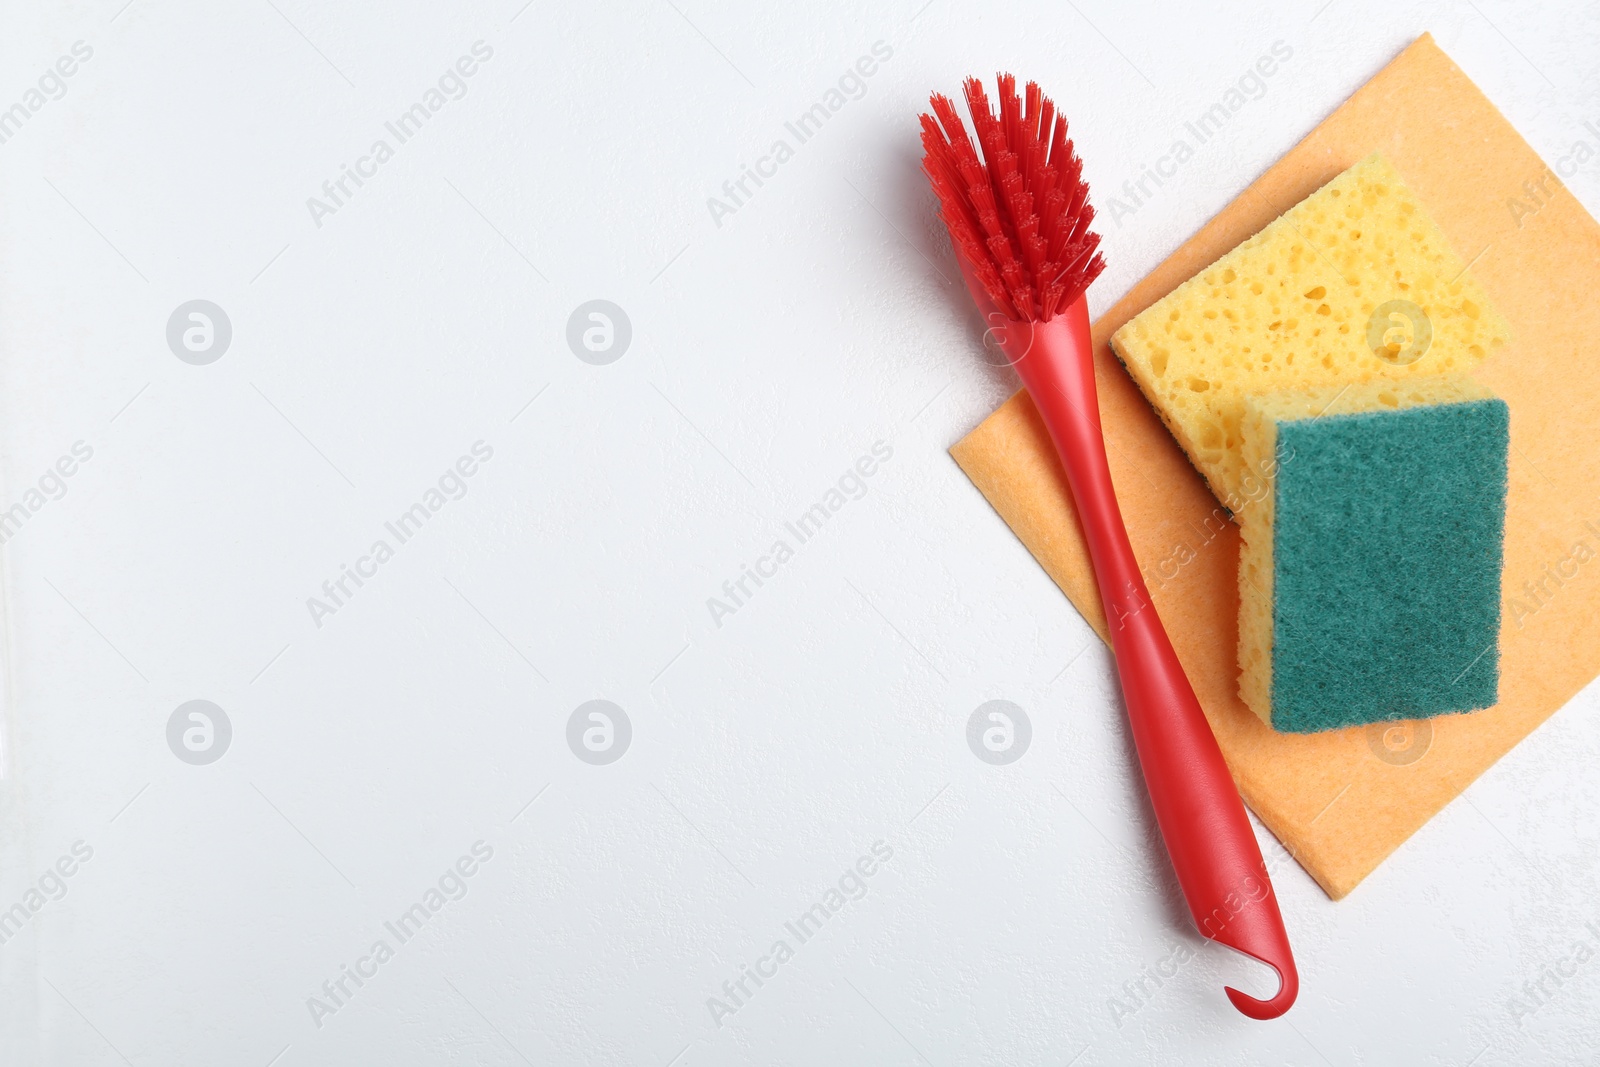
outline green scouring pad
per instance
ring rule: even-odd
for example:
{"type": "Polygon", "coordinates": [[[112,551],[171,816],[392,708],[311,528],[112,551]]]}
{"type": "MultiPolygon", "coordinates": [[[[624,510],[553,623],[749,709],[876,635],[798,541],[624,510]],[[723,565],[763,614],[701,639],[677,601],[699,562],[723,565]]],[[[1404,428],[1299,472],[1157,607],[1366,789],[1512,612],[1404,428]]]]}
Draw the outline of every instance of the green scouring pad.
{"type": "Polygon", "coordinates": [[[1243,425],[1244,459],[1261,490],[1237,514],[1244,543],[1241,559],[1241,693],[1254,711],[1280,732],[1314,732],[1379,721],[1411,719],[1491,707],[1498,700],[1498,647],[1509,424],[1508,405],[1465,377],[1458,376],[1251,397],[1243,425]]]}

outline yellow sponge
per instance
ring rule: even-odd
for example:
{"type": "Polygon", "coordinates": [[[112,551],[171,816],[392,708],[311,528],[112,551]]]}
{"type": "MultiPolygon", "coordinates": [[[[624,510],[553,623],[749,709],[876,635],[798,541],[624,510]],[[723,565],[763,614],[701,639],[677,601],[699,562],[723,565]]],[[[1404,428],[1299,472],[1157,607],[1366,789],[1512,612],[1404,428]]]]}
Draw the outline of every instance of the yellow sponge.
{"type": "Polygon", "coordinates": [[[1468,371],[1509,339],[1509,328],[1416,198],[1388,163],[1376,154],[1346,171],[1126,324],[1111,339],[1112,347],[1220,501],[1234,512],[1245,498],[1241,427],[1246,394],[1468,371]]]}

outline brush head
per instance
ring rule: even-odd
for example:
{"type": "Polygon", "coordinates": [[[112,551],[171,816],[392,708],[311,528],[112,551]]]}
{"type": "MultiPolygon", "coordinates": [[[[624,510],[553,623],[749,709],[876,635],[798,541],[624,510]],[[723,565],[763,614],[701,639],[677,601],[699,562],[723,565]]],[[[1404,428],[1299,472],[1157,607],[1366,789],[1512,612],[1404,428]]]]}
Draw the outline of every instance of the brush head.
{"type": "Polygon", "coordinates": [[[1097,235],[1088,229],[1094,216],[1081,164],[1067,135],[1067,124],[1035,82],[1025,85],[1025,101],[1018,97],[1014,75],[998,75],[999,114],[995,116],[979,79],[967,78],[963,87],[982,156],[981,160],[952,100],[941,94],[931,96],[932,115],[921,115],[924,169],[940,202],[940,212],[976,297],[986,297],[998,311],[1014,321],[1045,322],[1069,308],[1104,268],[1097,235]]]}

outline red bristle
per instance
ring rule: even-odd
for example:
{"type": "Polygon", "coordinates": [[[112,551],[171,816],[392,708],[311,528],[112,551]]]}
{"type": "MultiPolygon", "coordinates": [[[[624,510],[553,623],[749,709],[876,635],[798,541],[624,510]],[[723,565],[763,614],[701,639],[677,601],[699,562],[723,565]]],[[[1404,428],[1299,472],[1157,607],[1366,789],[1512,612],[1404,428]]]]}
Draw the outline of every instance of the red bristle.
{"type": "Polygon", "coordinates": [[[934,115],[922,115],[923,164],[959,258],[999,311],[1016,320],[1045,321],[1072,305],[1104,268],[1097,235],[1089,229],[1094,213],[1082,175],[1082,163],[1067,135],[1067,123],[1036,83],[1029,82],[1019,98],[1014,76],[1002,73],[997,79],[996,114],[979,79],[965,79],[962,89],[972,118],[972,137],[949,98],[937,93],[930,99],[934,115]]]}

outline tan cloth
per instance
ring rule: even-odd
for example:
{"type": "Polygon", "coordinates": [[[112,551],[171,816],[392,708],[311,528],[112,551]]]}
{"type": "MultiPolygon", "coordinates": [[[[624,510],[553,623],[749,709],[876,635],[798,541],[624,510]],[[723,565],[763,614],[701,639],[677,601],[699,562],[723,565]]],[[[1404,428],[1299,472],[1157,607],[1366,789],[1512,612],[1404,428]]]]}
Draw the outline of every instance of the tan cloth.
{"type": "MultiPolygon", "coordinates": [[[[1248,804],[1333,898],[1342,897],[1440,809],[1600,672],[1600,376],[1594,358],[1600,323],[1600,228],[1464,73],[1426,35],[1416,41],[1094,324],[1100,401],[1112,471],[1132,541],[1163,618],[1248,804]],[[1352,164],[1381,151],[1418,195],[1512,325],[1512,343],[1478,369],[1476,377],[1510,403],[1511,436],[1499,706],[1470,715],[1304,736],[1274,733],[1242,705],[1236,691],[1237,532],[1112,354],[1106,341],[1117,328],[1352,164]]],[[[1019,392],[951,450],[956,461],[1103,638],[1104,621],[1082,537],[1060,466],[1029,398],[1019,392]]]]}

